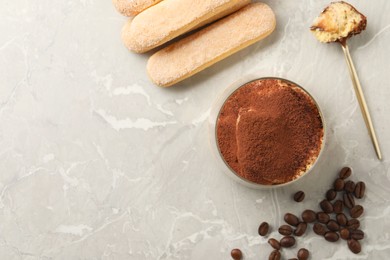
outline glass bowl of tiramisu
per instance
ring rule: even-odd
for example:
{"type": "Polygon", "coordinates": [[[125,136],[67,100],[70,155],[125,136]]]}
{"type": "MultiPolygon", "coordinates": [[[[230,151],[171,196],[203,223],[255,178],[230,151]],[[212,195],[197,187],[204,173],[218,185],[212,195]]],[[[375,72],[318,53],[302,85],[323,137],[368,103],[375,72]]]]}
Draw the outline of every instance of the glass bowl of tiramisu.
{"type": "Polygon", "coordinates": [[[256,188],[264,188],[285,186],[299,179],[308,173],[314,167],[323,149],[325,140],[325,130],[323,116],[317,103],[314,99],[304,88],[293,82],[285,79],[273,77],[256,78],[249,76],[231,85],[217,100],[212,109],[209,120],[211,147],[221,169],[235,180],[248,186],[256,188]]]}

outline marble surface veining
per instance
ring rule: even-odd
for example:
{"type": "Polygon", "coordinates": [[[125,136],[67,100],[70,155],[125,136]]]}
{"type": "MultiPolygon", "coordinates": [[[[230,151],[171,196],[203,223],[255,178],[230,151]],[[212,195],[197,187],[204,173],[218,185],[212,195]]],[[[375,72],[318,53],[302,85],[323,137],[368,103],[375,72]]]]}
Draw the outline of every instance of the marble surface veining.
{"type": "Polygon", "coordinates": [[[131,53],[121,43],[120,30],[127,19],[117,14],[109,0],[14,0],[0,2],[0,259],[130,259],[134,260],[165,259],[230,259],[230,249],[237,247],[242,249],[246,259],[267,259],[271,250],[265,239],[257,235],[259,222],[268,221],[273,227],[272,237],[285,212],[299,213],[306,208],[315,208],[340,168],[346,164],[354,168],[354,178],[367,182],[367,196],[361,203],[366,207],[361,227],[367,232],[360,255],[351,254],[344,241],[331,244],[310,232],[298,240],[299,246],[282,252],[284,257],[292,257],[301,246],[312,251],[312,259],[390,259],[390,89],[389,85],[390,35],[390,2],[386,0],[366,1],[350,0],[368,19],[368,30],[350,40],[350,47],[368,102],[384,156],[383,162],[377,161],[358,107],[341,49],[337,44],[322,44],[316,41],[308,29],[312,21],[329,2],[325,0],[265,0],[275,11],[278,23],[276,31],[267,39],[244,50],[172,88],[166,89],[155,87],[148,79],[145,68],[149,54],[139,55],[131,53]],[[210,152],[207,121],[213,101],[230,83],[247,74],[284,77],[300,84],[310,91],[322,108],[327,126],[327,142],[322,159],[311,174],[289,187],[265,191],[249,189],[227,178],[218,168],[210,152]],[[306,192],[305,204],[292,203],[290,195],[300,188],[306,192]]]}

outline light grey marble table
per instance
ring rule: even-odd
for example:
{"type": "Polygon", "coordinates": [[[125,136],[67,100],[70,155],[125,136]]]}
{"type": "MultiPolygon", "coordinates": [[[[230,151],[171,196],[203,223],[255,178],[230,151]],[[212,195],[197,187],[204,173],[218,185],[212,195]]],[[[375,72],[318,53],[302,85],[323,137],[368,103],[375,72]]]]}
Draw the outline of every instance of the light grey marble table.
{"type": "Polygon", "coordinates": [[[299,247],[307,247],[312,253],[312,259],[390,259],[390,88],[389,84],[390,38],[390,2],[386,0],[366,1],[350,0],[354,5],[368,17],[368,30],[350,41],[350,47],[366,96],[384,155],[383,162],[377,160],[360,113],[340,46],[333,44],[328,45],[317,42],[308,30],[311,22],[329,2],[325,0],[265,0],[277,14],[277,30],[267,39],[240,52],[192,78],[168,89],[158,88],[149,81],[145,69],[148,56],[130,53],[121,43],[120,30],[126,19],[115,12],[110,1],[96,0],[9,0],[0,2],[0,259],[230,259],[230,249],[237,247],[242,248],[246,259],[266,259],[271,250],[265,239],[256,235],[260,221],[267,221],[275,228],[270,236],[276,236],[275,227],[281,224],[284,212],[300,213],[304,208],[315,208],[341,167],[347,165],[354,168],[354,178],[367,182],[367,196],[362,202],[366,209],[361,226],[366,232],[362,253],[354,256],[343,241],[331,244],[311,232],[299,239],[297,248],[283,251],[283,257],[292,257],[299,247]],[[312,93],[322,108],[328,129],[327,142],[322,159],[312,173],[290,187],[265,191],[249,189],[230,180],[218,168],[210,152],[207,121],[213,101],[230,84],[246,74],[285,77],[302,85],[312,93]],[[298,189],[306,191],[305,203],[292,203],[290,195],[298,189]]]}

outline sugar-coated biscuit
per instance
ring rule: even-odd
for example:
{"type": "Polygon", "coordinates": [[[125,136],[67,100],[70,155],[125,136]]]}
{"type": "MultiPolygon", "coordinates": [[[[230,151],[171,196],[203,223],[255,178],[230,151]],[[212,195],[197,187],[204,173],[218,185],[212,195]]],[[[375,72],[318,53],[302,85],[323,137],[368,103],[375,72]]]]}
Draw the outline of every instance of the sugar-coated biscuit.
{"type": "Polygon", "coordinates": [[[122,38],[126,46],[131,50],[135,52],[142,53],[146,52],[171,40],[180,35],[223,17],[237,10],[250,3],[250,0],[189,0],[165,0],[147,9],[128,22],[123,28],[122,33],[122,38]]]}
{"type": "Polygon", "coordinates": [[[179,82],[210,66],[236,52],[270,35],[274,30],[276,25],[276,21],[274,13],[270,7],[263,3],[253,3],[201,30],[157,52],[148,59],[147,70],[150,77],[155,84],[160,86],[167,87],[179,82]]]}

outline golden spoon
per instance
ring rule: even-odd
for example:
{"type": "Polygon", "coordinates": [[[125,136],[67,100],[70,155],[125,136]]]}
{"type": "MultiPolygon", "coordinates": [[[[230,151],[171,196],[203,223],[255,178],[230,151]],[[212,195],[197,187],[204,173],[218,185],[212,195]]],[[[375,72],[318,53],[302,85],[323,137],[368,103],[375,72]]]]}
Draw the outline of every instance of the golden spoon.
{"type": "Polygon", "coordinates": [[[352,60],[347,43],[347,39],[352,36],[359,33],[366,28],[366,17],[360,13],[351,5],[342,1],[340,2],[334,2],[329,5],[314,22],[311,28],[311,30],[319,41],[328,43],[333,42],[338,42],[341,44],[349,70],[355,92],[366,126],[368,130],[378,158],[381,161],[382,156],[378,141],[368,108],[357,73],[352,60]]]}

